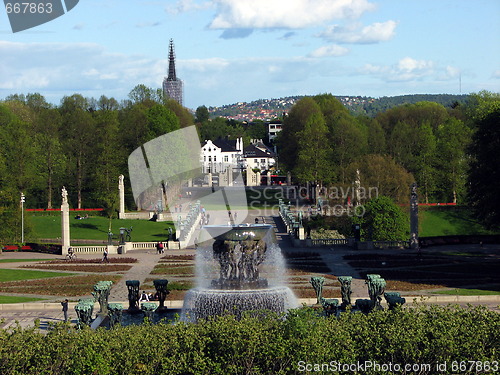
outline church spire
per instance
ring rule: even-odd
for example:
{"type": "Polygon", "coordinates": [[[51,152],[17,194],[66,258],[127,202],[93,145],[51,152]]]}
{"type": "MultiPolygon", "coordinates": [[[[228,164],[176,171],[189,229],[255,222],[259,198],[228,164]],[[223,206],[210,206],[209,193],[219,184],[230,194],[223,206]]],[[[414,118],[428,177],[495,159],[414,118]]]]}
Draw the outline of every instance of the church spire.
{"type": "Polygon", "coordinates": [[[173,39],[170,39],[169,48],[169,67],[167,80],[170,81],[175,81],[177,80],[175,68],[175,57],[173,39]]]}
{"type": "Polygon", "coordinates": [[[169,59],[168,76],[164,77],[163,84],[163,91],[165,98],[170,99],[176,100],[179,104],[183,105],[183,81],[176,77],[175,60],[175,56],[173,39],[170,39],[169,48],[169,59]]]}

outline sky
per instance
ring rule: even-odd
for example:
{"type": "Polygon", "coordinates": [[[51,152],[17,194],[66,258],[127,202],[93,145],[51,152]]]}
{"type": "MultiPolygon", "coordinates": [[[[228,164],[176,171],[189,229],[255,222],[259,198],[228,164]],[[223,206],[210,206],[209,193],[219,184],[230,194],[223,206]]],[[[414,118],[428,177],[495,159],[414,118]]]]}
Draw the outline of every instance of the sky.
{"type": "Polygon", "coordinates": [[[28,30],[13,33],[5,9],[0,9],[0,100],[11,94],[41,93],[50,102],[57,105],[65,95],[80,94],[86,97],[98,98],[102,95],[120,100],[127,99],[129,92],[138,84],[159,89],[168,71],[168,46],[170,38],[174,39],[177,77],[184,81],[184,106],[193,109],[270,98],[327,93],[343,96],[368,96],[377,97],[410,94],[465,94],[486,90],[500,93],[500,0],[163,0],[81,0],[74,8],[58,18],[28,30]]]}

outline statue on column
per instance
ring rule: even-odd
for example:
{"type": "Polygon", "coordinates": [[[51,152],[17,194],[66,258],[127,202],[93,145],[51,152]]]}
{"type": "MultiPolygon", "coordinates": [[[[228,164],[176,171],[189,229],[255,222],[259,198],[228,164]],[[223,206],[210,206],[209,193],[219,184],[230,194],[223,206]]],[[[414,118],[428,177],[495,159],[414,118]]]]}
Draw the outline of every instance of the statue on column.
{"type": "Polygon", "coordinates": [[[361,189],[360,172],[358,168],[356,171],[355,189],[356,203],[355,205],[357,206],[361,204],[361,189]]]}
{"type": "Polygon", "coordinates": [[[410,248],[415,249],[419,249],[418,228],[418,203],[417,186],[416,182],[411,185],[410,208],[410,248]]]}
{"type": "Polygon", "coordinates": [[[62,204],[67,204],[68,202],[68,193],[64,185],[62,188],[61,195],[62,193],[62,204]]]}

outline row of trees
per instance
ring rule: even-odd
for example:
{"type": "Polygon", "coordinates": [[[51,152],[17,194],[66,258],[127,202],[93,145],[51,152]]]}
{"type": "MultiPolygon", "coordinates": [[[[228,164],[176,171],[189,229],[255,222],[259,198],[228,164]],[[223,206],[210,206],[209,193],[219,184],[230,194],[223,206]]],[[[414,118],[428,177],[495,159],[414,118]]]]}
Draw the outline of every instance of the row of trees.
{"type": "MultiPolygon", "coordinates": [[[[139,85],[130,92],[128,100],[121,102],[103,95],[98,99],[86,98],[79,94],[63,97],[59,106],[50,105],[41,94],[13,95],[0,102],[0,214],[2,238],[13,238],[12,228],[19,227],[20,215],[11,214],[19,211],[20,192],[27,196],[26,208],[50,208],[60,206],[60,187],[67,186],[71,206],[76,208],[103,207],[111,216],[117,209],[117,175],[127,173],[127,158],[133,150],[152,139],[169,132],[196,123],[201,141],[221,137],[243,137],[245,143],[254,138],[265,139],[267,132],[265,124],[259,121],[249,124],[218,118],[210,120],[206,106],[199,107],[194,114],[174,101],[164,99],[161,91],[139,85]]],[[[409,183],[416,180],[426,201],[464,201],[467,176],[474,176],[470,184],[478,193],[494,185],[483,180],[494,177],[500,163],[494,152],[483,154],[489,161],[478,161],[478,166],[488,166],[494,170],[476,176],[467,172],[474,159],[468,147],[474,139],[477,144],[498,139],[498,119],[487,115],[498,112],[499,95],[484,92],[474,96],[467,106],[460,105],[448,109],[436,103],[426,102],[393,108],[372,118],[354,116],[332,95],[327,94],[300,99],[284,120],[284,128],[278,140],[279,166],[282,172],[291,171],[298,182],[318,182],[322,184],[352,185],[358,168],[361,173],[362,186],[378,186],[380,194],[389,196],[398,201],[407,201],[409,183]],[[475,132],[482,121],[487,125],[484,132],[475,132]]],[[[485,218],[493,200],[499,200],[493,192],[482,209],[485,218]]],[[[128,208],[134,208],[130,192],[126,196],[128,208]]]]}
{"type": "MultiPolygon", "coordinates": [[[[352,185],[356,177],[356,170],[360,171],[362,185],[366,187],[377,187],[380,194],[389,196],[401,203],[407,202],[411,182],[416,181],[419,187],[420,199],[425,202],[446,202],[465,203],[467,196],[468,177],[472,176],[470,166],[475,164],[474,146],[488,139],[474,138],[480,120],[498,109],[500,98],[498,94],[483,92],[472,96],[467,104],[456,104],[448,108],[433,102],[423,102],[399,106],[380,113],[373,118],[352,115],[336,98],[329,94],[303,98],[295,104],[284,121],[283,129],[278,139],[280,166],[292,172],[301,183],[311,182],[326,186],[332,185],[341,186],[352,185]]],[[[500,161],[498,157],[489,164],[492,168],[498,170],[500,161]]],[[[490,126],[498,129],[500,125],[492,119],[490,126]]],[[[485,180],[476,176],[473,181],[485,180]]]]}

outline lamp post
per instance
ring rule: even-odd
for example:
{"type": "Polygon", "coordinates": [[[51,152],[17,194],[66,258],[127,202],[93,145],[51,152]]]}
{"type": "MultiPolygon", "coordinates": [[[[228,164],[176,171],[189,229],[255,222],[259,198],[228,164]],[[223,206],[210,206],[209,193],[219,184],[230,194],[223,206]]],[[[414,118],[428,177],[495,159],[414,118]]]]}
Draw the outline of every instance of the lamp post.
{"type": "Polygon", "coordinates": [[[25,244],[24,243],[24,210],[25,196],[21,191],[21,197],[20,201],[21,205],[22,224],[21,222],[22,227],[21,232],[21,243],[25,244]]]}

